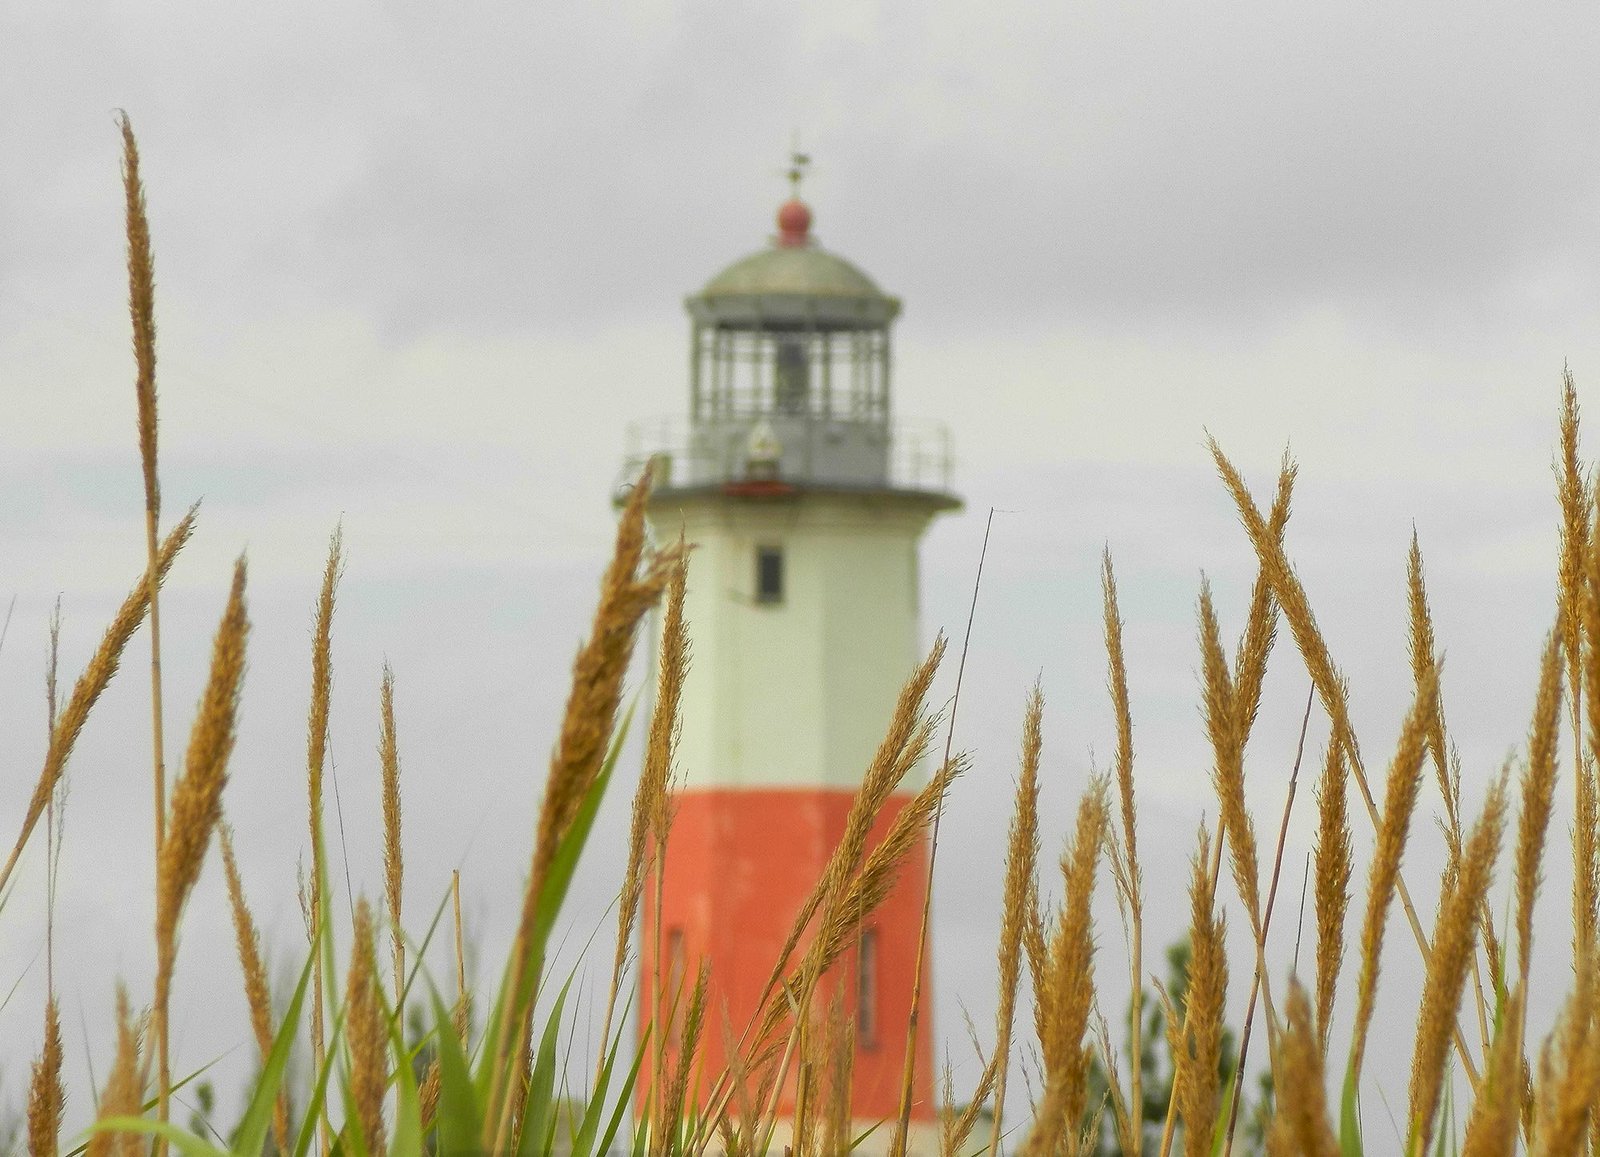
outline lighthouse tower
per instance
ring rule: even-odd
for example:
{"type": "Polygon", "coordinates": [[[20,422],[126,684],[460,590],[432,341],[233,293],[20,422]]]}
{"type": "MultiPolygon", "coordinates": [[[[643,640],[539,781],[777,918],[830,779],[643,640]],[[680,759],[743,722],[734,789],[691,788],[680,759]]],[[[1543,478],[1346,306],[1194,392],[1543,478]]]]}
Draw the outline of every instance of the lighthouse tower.
{"type": "MultiPolygon", "coordinates": [[[[649,515],[658,538],[696,543],[685,599],[694,660],[683,691],[678,762],[681,784],[659,910],[646,912],[642,976],[653,977],[658,943],[664,985],[691,984],[702,959],[710,959],[710,978],[699,1060],[707,1079],[723,1071],[725,1041],[742,1033],[801,902],[820,877],[867,765],[886,730],[899,690],[925,651],[918,627],[918,542],[934,516],[961,505],[948,489],[949,445],[942,427],[917,427],[893,418],[890,331],[901,305],[850,262],[822,248],[812,234],[813,212],[798,196],[804,157],[790,172],[795,194],[777,210],[777,234],[766,247],[724,268],[686,302],[690,320],[688,415],[646,435],[635,430],[630,477],[652,456],[658,466],[649,515]]],[[[919,849],[890,898],[873,914],[830,979],[854,1021],[853,1116],[865,1125],[897,1116],[926,879],[926,852],[919,849]]],[[[927,1126],[934,1115],[927,1013],[919,1022],[913,1120],[927,1126]]],[[[880,1129],[860,1151],[882,1147],[890,1130],[880,1129]]],[[[932,1003],[924,977],[922,1007],[932,1003]]]]}

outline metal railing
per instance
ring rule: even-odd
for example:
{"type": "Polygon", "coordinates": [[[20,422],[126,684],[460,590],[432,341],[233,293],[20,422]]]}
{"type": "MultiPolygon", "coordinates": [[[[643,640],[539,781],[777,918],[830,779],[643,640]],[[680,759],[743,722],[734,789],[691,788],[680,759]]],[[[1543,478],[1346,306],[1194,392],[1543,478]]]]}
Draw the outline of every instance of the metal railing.
{"type": "MultiPolygon", "coordinates": [[[[855,488],[877,488],[944,493],[950,492],[954,457],[948,427],[942,423],[912,419],[888,423],[804,422],[802,428],[809,439],[826,440],[847,435],[876,444],[883,460],[871,479],[862,478],[859,471],[840,473],[827,455],[785,453],[779,478],[793,484],[855,488]]],[[[756,424],[696,424],[679,415],[632,422],[626,428],[624,460],[616,481],[618,490],[632,484],[652,458],[657,460],[656,487],[690,487],[743,481],[749,477],[743,457],[735,452],[756,424]]]]}

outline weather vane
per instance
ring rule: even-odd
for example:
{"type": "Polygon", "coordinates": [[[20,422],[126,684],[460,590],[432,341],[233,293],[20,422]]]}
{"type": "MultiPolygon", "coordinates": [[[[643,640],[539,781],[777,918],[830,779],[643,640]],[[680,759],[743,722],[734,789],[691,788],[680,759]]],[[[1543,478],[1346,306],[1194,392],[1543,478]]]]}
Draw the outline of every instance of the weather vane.
{"type": "Polygon", "coordinates": [[[791,184],[792,196],[798,200],[801,185],[811,161],[809,155],[800,151],[799,136],[798,131],[794,134],[789,166],[786,175],[791,184]]]}

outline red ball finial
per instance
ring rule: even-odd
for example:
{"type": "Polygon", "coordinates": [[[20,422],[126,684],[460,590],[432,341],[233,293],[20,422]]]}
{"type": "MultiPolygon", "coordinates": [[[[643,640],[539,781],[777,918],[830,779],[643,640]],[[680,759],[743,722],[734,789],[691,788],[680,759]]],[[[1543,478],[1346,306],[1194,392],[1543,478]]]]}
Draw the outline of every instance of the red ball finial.
{"type": "Polygon", "coordinates": [[[809,230],[812,220],[812,215],[808,206],[796,197],[784,203],[779,209],[777,215],[777,222],[779,230],[778,245],[782,247],[803,247],[809,244],[809,230]]]}

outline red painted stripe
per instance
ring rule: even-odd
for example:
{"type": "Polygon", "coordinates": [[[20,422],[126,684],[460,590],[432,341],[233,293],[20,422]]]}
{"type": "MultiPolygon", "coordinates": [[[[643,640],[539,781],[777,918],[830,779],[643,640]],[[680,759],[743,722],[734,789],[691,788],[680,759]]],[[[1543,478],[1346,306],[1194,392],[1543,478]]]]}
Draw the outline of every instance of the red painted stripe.
{"type": "MultiPolygon", "coordinates": [[[[680,970],[687,990],[702,958],[711,961],[707,1015],[699,1053],[702,1098],[726,1065],[725,1039],[742,1037],[792,924],[841,837],[854,793],[841,789],[688,789],[680,795],[667,851],[662,900],[663,945],[681,935],[682,960],[663,960],[663,975],[680,970]]],[[[857,1119],[884,1120],[898,1114],[918,939],[926,889],[926,845],[920,840],[903,866],[894,889],[862,927],[875,939],[876,975],[872,1036],[858,1040],[852,1080],[853,1114],[857,1119]]],[[[916,1047],[913,1118],[923,1122],[934,1118],[930,1022],[931,988],[925,972],[916,1047]]],[[[859,940],[847,949],[821,984],[815,1011],[823,1014],[838,991],[862,1028],[858,1006],[859,940]]],[[[652,896],[647,896],[641,958],[643,985],[655,974],[656,923],[652,896]]],[[[896,796],[872,829],[867,849],[878,845],[907,796],[896,796]]],[[[792,1071],[780,1102],[782,1113],[793,1111],[794,1080],[792,1071]]],[[[814,920],[794,959],[804,952],[815,930],[814,920]]],[[[640,1077],[641,1097],[649,1091],[650,1073],[640,1077]]]]}

